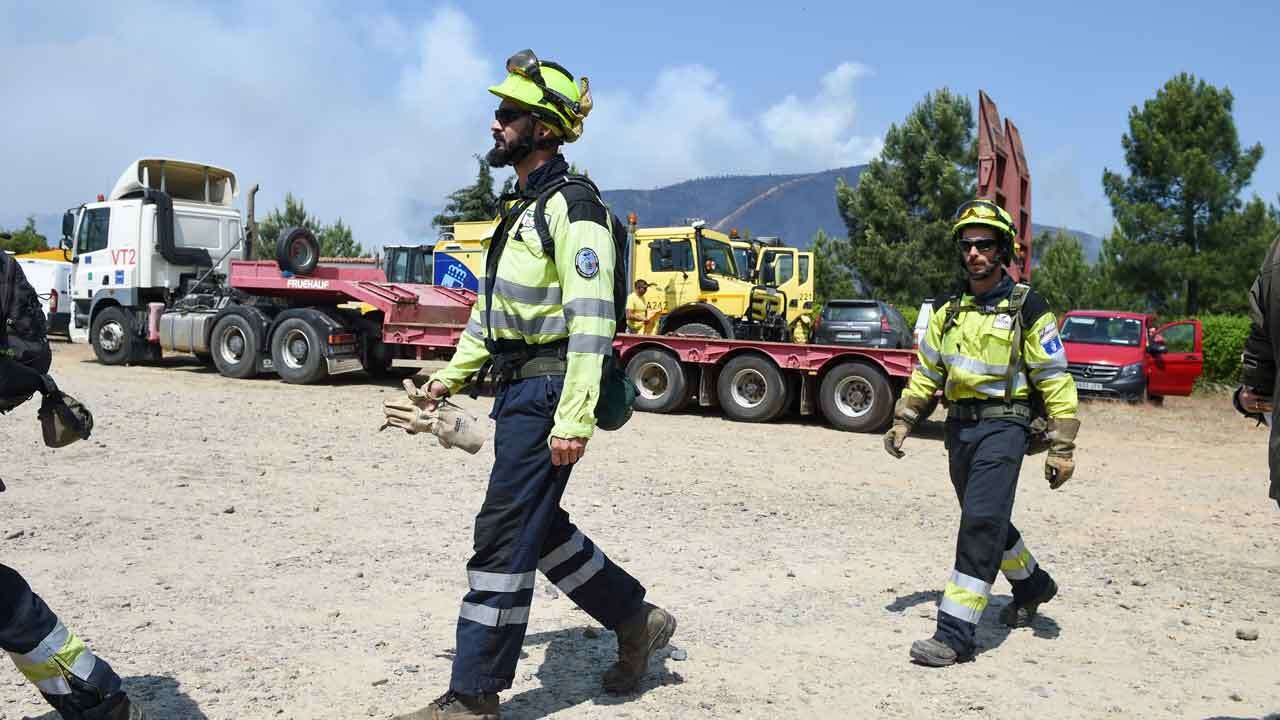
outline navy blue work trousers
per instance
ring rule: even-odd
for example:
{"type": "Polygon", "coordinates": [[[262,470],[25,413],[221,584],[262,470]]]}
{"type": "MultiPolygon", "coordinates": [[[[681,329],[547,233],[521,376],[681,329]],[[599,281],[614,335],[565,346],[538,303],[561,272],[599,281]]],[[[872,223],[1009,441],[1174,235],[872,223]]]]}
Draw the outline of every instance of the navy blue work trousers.
{"type": "Polygon", "coordinates": [[[946,445],[949,455],[950,477],[961,507],[961,521],[957,539],[954,569],[939,608],[936,637],[963,655],[972,654],[976,646],[976,628],[988,601],[997,574],[1002,571],[1011,584],[1015,603],[1036,597],[1047,588],[1050,578],[1027,549],[1011,518],[1019,473],[1028,442],[1028,430],[1025,422],[1013,419],[991,419],[976,421],[948,420],[946,424],[946,445]]]}
{"type": "Polygon", "coordinates": [[[121,680],[107,662],[95,656],[58,620],[57,616],[16,570],[0,563],[0,648],[8,652],[20,670],[29,675],[47,701],[66,719],[81,718],[81,712],[100,705],[107,697],[121,691],[121,680]]]}
{"type": "Polygon", "coordinates": [[[469,695],[498,692],[512,685],[527,625],[538,570],[603,627],[613,629],[640,610],[646,589],[612,561],[570,521],[568,513],[559,506],[573,466],[553,466],[548,442],[563,385],[563,376],[542,376],[515,381],[499,387],[491,416],[495,421],[495,460],[483,505],[474,523],[474,555],[467,564],[470,591],[464,597],[457,626],[457,647],[450,686],[453,691],[469,695]]]}

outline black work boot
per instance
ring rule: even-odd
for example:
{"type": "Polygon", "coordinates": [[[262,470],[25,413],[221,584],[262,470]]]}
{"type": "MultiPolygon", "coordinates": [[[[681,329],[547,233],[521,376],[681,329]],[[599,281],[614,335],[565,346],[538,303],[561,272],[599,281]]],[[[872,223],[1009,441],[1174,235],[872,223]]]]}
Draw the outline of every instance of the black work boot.
{"type": "Polygon", "coordinates": [[[1013,628],[1030,625],[1036,615],[1039,606],[1050,601],[1056,596],[1058,588],[1055,582],[1050,578],[1046,587],[1039,595],[1032,599],[1022,603],[1015,600],[1007,604],[1001,609],[999,617],[1002,623],[1008,627],[1013,628]]]}
{"type": "Polygon", "coordinates": [[[426,707],[408,714],[397,716],[393,720],[500,720],[499,709],[499,698],[497,694],[466,695],[450,690],[426,707]]]}
{"type": "Polygon", "coordinates": [[[652,654],[667,645],[676,629],[677,623],[675,618],[665,610],[646,602],[636,614],[615,629],[618,643],[618,660],[603,674],[602,683],[608,693],[621,694],[634,691],[645,674],[652,654]]]}
{"type": "Polygon", "coordinates": [[[934,637],[913,642],[909,652],[912,660],[919,664],[931,667],[944,667],[973,660],[973,653],[960,653],[946,643],[934,637]]]}
{"type": "Polygon", "coordinates": [[[64,720],[146,720],[146,716],[140,706],[133,704],[124,692],[117,692],[105,698],[101,703],[87,709],[79,710],[72,707],[59,707],[57,703],[51,702],[64,720]]]}

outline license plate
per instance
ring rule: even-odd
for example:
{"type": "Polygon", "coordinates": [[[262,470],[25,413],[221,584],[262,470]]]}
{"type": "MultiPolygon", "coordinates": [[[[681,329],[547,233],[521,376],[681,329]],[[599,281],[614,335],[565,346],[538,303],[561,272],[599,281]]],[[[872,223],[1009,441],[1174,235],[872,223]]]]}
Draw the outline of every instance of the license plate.
{"type": "Polygon", "coordinates": [[[847,332],[845,333],[838,333],[836,338],[843,340],[860,340],[863,336],[861,332],[847,332]]]}
{"type": "Polygon", "coordinates": [[[1092,391],[1100,391],[1104,390],[1104,385],[1100,383],[1077,381],[1076,384],[1077,389],[1092,391]]]}

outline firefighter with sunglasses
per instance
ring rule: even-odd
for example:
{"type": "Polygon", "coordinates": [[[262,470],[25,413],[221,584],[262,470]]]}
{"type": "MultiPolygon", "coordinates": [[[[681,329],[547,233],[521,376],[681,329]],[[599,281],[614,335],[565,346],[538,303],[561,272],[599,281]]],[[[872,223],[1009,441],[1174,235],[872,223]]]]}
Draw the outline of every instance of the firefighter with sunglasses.
{"type": "Polygon", "coordinates": [[[935,309],[919,346],[917,365],[896,407],[893,425],[883,439],[887,452],[901,459],[903,443],[938,389],[942,389],[947,410],[945,445],[948,451],[950,476],[962,509],[954,567],[939,606],[936,633],[911,645],[910,657],[921,665],[940,667],[973,659],[976,649],[976,631],[998,571],[1012,584],[1013,600],[1001,610],[1000,620],[1010,628],[1030,623],[1040,605],[1052,599],[1058,590],[1053,578],[1035,561],[1010,519],[1023,455],[1048,449],[1044,473],[1051,488],[1059,488],[1073,475],[1075,439],[1079,428],[1076,391],[1054,316],[1045,300],[1027,285],[1013,282],[1003,268],[1013,261],[1016,229],[1009,214],[991,201],[969,201],[957,211],[952,234],[966,278],[966,287],[935,309]]]}
{"type": "Polygon", "coordinates": [[[575,464],[583,457],[596,426],[611,429],[599,412],[603,372],[613,344],[622,298],[615,300],[615,241],[608,212],[594,187],[573,177],[559,148],[580,138],[591,104],[588,81],[525,50],[508,59],[506,80],[489,90],[501,100],[490,129],[495,143],[487,158],[492,166],[514,168],[518,179],[516,193],[504,195],[501,221],[484,249],[485,277],[468,323],[448,367],[436,372],[412,400],[428,414],[440,400],[491,372],[496,375],[494,461],[485,499],[475,520],[474,553],[467,565],[469,590],[463,599],[456,629],[457,646],[448,692],[423,709],[401,716],[400,720],[497,720],[500,713],[499,693],[511,687],[527,629],[537,573],[541,573],[597,622],[616,633],[619,657],[600,677],[605,691],[624,694],[636,690],[655,651],[666,645],[677,627],[674,616],[646,601],[646,588],[613,561],[572,522],[560,503],[575,464]]]}

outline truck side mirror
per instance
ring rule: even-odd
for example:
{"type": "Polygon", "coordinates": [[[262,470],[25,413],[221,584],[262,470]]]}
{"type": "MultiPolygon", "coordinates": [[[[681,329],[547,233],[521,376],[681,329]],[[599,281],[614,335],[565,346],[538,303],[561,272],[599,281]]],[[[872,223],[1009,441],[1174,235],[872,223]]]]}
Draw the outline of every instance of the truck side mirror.
{"type": "Polygon", "coordinates": [[[66,211],[63,216],[62,221],[62,227],[63,247],[70,247],[70,240],[74,230],[74,216],[71,211],[66,211]]]}

